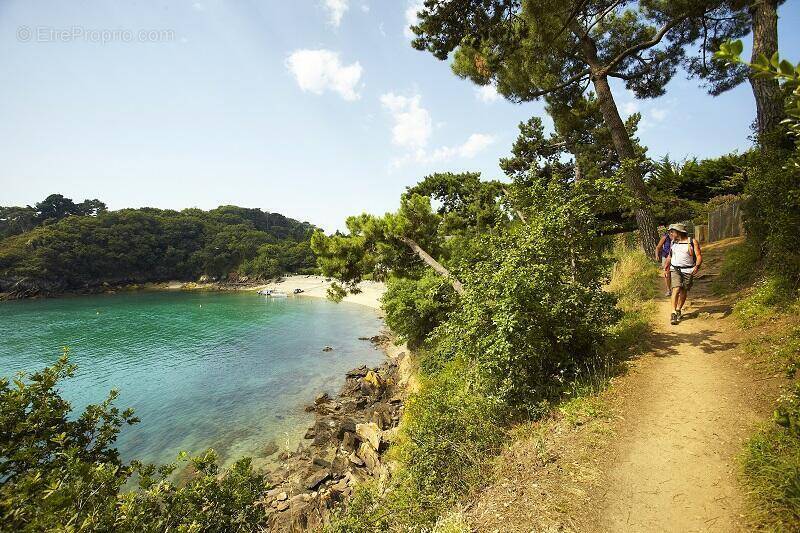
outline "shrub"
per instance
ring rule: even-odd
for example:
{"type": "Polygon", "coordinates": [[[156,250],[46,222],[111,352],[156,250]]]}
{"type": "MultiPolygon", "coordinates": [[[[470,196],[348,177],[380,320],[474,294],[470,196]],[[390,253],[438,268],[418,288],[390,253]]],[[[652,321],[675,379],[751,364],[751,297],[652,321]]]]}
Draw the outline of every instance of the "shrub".
{"type": "Polygon", "coordinates": [[[456,296],[449,281],[431,271],[427,271],[420,280],[392,277],[387,284],[387,290],[382,299],[382,306],[386,314],[385,319],[387,324],[400,339],[408,342],[411,347],[419,346],[433,329],[443,322],[454,307],[456,296]]]}
{"type": "Polygon", "coordinates": [[[800,168],[789,161],[790,151],[769,148],[755,158],[754,168],[746,189],[748,199],[745,205],[745,223],[749,239],[758,247],[764,251],[768,267],[780,273],[796,283],[800,280],[800,204],[800,168]]]}
{"type": "Polygon", "coordinates": [[[497,450],[503,433],[498,424],[498,411],[496,406],[489,398],[485,397],[474,383],[474,378],[468,364],[463,361],[451,361],[434,377],[423,380],[420,392],[411,398],[406,408],[407,413],[402,431],[404,439],[396,452],[404,465],[414,490],[422,499],[422,506],[439,509],[471,493],[472,489],[482,484],[487,476],[484,468],[487,455],[497,450]]]}
{"type": "Polygon", "coordinates": [[[169,479],[178,464],[159,466],[138,463],[124,464],[113,446],[122,425],[136,423],[131,410],[121,411],[113,405],[117,393],[113,391],[100,405],[91,405],[78,415],[72,413],[70,404],[58,395],[58,382],[73,375],[75,367],[69,364],[65,354],[56,364],[28,377],[20,375],[11,384],[7,378],[0,379],[0,516],[3,531],[118,531],[125,532],[156,531],[215,532],[263,530],[267,526],[265,512],[258,504],[269,487],[265,477],[252,469],[249,459],[242,459],[225,472],[220,471],[215,453],[210,450],[199,457],[190,459],[183,454],[181,462],[191,462],[194,474],[181,486],[169,479]],[[133,475],[139,477],[138,489],[128,490],[126,485],[133,475]]]}
{"type": "Polygon", "coordinates": [[[575,235],[575,241],[542,238],[542,234],[565,235],[568,228],[545,227],[549,224],[523,226],[503,237],[489,238],[486,243],[489,259],[477,265],[469,275],[459,309],[436,333],[438,339],[437,360],[461,359],[474,362],[479,387],[493,400],[514,410],[531,412],[541,400],[557,395],[566,383],[574,379],[598,357],[609,326],[619,320],[621,313],[616,309],[614,296],[602,290],[601,283],[609,265],[601,253],[575,235]]]}
{"type": "Polygon", "coordinates": [[[433,376],[426,376],[421,381],[420,390],[409,399],[403,419],[399,441],[389,452],[390,458],[403,466],[395,470],[387,487],[382,492],[376,481],[359,486],[347,508],[339,511],[327,531],[334,533],[437,531],[460,531],[458,520],[454,517],[444,520],[438,519],[456,502],[467,497],[491,479],[490,457],[498,451],[505,432],[498,426],[498,413],[491,402],[472,386],[467,365],[460,361],[452,361],[433,376]]]}

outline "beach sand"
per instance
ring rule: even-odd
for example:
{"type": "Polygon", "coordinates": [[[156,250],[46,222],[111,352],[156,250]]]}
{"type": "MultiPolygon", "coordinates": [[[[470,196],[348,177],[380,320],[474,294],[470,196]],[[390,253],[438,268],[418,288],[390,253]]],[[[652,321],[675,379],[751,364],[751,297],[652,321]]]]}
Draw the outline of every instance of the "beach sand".
{"type": "MultiPolygon", "coordinates": [[[[322,298],[326,298],[328,289],[334,281],[326,281],[326,277],[311,275],[294,275],[285,277],[280,283],[271,283],[250,288],[247,290],[254,290],[271,289],[283,292],[292,297],[294,289],[302,289],[300,296],[306,296],[322,298]]],[[[363,281],[358,285],[362,292],[355,294],[348,294],[343,301],[367,306],[380,311],[380,299],[386,291],[385,283],[370,281],[363,281]]]]}

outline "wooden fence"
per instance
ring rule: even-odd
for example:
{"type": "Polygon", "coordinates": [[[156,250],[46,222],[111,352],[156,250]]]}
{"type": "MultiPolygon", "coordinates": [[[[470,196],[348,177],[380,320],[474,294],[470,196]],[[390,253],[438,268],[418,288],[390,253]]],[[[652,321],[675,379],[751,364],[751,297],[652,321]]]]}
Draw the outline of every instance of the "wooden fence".
{"type": "Polygon", "coordinates": [[[722,205],[709,212],[708,219],[708,233],[707,238],[708,242],[712,242],[732,237],[735,237],[744,235],[744,229],[742,215],[743,200],[739,199],[722,205]]]}

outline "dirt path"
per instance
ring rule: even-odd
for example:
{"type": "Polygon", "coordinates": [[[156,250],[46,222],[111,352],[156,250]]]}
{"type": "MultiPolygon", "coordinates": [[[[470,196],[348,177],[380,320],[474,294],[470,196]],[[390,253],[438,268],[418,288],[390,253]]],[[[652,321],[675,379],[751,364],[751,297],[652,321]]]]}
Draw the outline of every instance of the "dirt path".
{"type": "MultiPolygon", "coordinates": [[[[753,424],[760,418],[760,413],[743,402],[743,390],[748,386],[743,377],[726,360],[736,345],[719,326],[717,318],[699,318],[697,309],[676,328],[666,324],[659,331],[659,356],[638,367],[638,389],[627,398],[628,407],[622,414],[624,422],[618,433],[614,465],[608,473],[608,484],[598,525],[604,531],[733,531],[738,529],[742,500],[736,480],[735,456],[753,424]]],[[[663,302],[660,315],[667,317],[670,312],[669,303],[663,302]]]]}
{"type": "Polygon", "coordinates": [[[595,527],[603,531],[743,531],[743,498],[737,479],[736,457],[756,424],[763,419],[768,405],[755,390],[752,372],[747,369],[737,351],[741,334],[731,323],[730,308],[709,294],[707,276],[700,279],[690,303],[688,316],[676,327],[667,322],[672,308],[667,300],[660,302],[654,350],[635,367],[635,374],[627,384],[617,435],[613,445],[597,519],[595,527]]]}

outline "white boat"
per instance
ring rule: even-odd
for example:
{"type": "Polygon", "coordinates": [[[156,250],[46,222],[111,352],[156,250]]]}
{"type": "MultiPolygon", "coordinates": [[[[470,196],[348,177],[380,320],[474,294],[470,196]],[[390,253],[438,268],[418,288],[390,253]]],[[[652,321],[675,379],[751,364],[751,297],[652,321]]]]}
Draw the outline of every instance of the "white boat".
{"type": "Polygon", "coordinates": [[[284,292],[273,289],[263,289],[258,291],[258,294],[268,297],[277,298],[281,298],[289,296],[284,292]]]}

